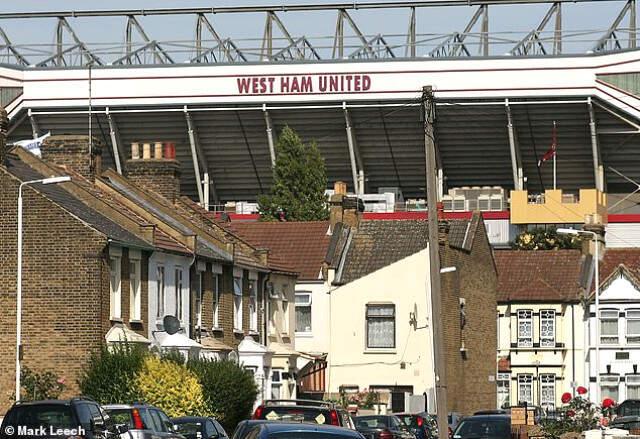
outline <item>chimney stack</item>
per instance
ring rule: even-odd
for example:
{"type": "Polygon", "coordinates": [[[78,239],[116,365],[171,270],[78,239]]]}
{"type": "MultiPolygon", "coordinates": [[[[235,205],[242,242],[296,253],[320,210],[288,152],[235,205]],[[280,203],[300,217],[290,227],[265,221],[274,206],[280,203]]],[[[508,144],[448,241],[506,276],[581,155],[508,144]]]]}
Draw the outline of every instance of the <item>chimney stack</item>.
{"type": "Polygon", "coordinates": [[[94,137],[92,144],[90,144],[88,135],[57,135],[46,138],[41,147],[41,156],[44,161],[50,164],[69,168],[80,174],[86,178],[92,180],[102,172],[101,163],[102,143],[94,137]]]}
{"type": "Polygon", "coordinates": [[[8,127],[8,117],[5,109],[0,105],[0,166],[4,163],[6,155],[6,146],[8,127]]]}
{"type": "Polygon", "coordinates": [[[355,196],[347,196],[347,184],[341,181],[337,181],[334,185],[334,193],[330,198],[330,219],[331,229],[333,229],[337,223],[342,223],[351,227],[358,228],[364,208],[362,201],[355,196]]]}
{"type": "Polygon", "coordinates": [[[180,196],[180,164],[175,157],[175,144],[171,142],[136,142],[131,144],[131,159],[127,160],[126,165],[127,177],[131,182],[145,190],[151,191],[160,195],[172,203],[180,196]]]}

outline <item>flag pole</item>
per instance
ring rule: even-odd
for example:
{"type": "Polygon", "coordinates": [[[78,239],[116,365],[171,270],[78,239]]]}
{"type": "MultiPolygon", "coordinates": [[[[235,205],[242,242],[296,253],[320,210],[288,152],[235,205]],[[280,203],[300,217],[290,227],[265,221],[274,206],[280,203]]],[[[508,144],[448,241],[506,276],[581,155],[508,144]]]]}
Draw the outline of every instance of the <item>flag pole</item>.
{"type": "Polygon", "coordinates": [[[553,189],[556,190],[556,183],[557,179],[556,168],[557,144],[557,142],[556,121],[554,119],[553,126],[553,144],[554,149],[553,160],[553,189]]]}

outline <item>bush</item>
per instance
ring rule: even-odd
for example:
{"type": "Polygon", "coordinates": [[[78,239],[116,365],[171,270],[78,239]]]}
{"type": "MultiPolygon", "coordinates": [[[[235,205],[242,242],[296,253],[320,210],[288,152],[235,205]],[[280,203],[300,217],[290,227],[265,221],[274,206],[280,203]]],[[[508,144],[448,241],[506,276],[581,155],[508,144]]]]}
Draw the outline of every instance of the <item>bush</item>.
{"type": "Polygon", "coordinates": [[[48,399],[57,399],[65,388],[65,382],[64,378],[58,378],[52,371],[46,371],[39,373],[33,371],[24,366],[21,371],[21,387],[23,391],[21,399],[25,401],[30,401],[48,399]]]}
{"type": "Polygon", "coordinates": [[[567,249],[574,249],[580,247],[580,239],[574,236],[558,234],[555,229],[536,228],[536,229],[524,231],[517,236],[512,246],[514,249],[523,250],[544,250],[567,249]]]}
{"type": "Polygon", "coordinates": [[[149,356],[144,360],[144,364],[137,377],[136,382],[143,400],[164,410],[169,417],[188,416],[207,416],[212,414],[207,408],[202,389],[197,377],[188,369],[172,360],[163,360],[153,356],[149,356]]]}
{"type": "Polygon", "coordinates": [[[187,366],[198,378],[202,386],[204,397],[209,410],[221,414],[218,419],[227,432],[231,432],[239,422],[250,416],[258,393],[258,389],[251,373],[233,362],[229,361],[195,360],[188,360],[187,366]]]}
{"type": "Polygon", "coordinates": [[[140,399],[140,393],[136,383],[136,376],[141,369],[145,358],[149,355],[146,347],[126,344],[112,346],[111,348],[103,347],[99,353],[91,356],[87,368],[78,382],[82,394],[91,397],[101,404],[120,403],[130,403],[140,399]]]}

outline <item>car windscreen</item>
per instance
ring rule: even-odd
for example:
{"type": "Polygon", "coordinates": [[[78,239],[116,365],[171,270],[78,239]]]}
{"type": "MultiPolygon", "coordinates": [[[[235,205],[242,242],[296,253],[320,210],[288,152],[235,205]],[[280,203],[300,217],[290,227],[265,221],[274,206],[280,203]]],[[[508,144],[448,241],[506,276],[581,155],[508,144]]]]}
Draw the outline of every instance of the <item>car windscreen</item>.
{"type": "Polygon", "coordinates": [[[492,419],[488,418],[486,419],[469,419],[461,421],[454,434],[454,439],[487,439],[508,439],[511,437],[510,424],[506,419],[492,419]]]}
{"type": "Polygon", "coordinates": [[[74,416],[70,406],[59,404],[39,404],[35,405],[28,405],[16,407],[15,406],[5,423],[30,429],[44,427],[48,430],[51,427],[55,428],[68,429],[78,428],[78,423],[74,416]]]}
{"type": "Polygon", "coordinates": [[[130,409],[108,409],[107,412],[112,420],[114,424],[118,425],[120,424],[124,424],[128,425],[130,429],[133,429],[134,425],[132,414],[130,409]]]}
{"type": "Polygon", "coordinates": [[[395,415],[399,418],[400,418],[404,425],[411,428],[417,428],[419,427],[418,422],[418,417],[413,415],[395,415]]]}
{"type": "Polygon", "coordinates": [[[330,409],[323,408],[292,406],[266,406],[262,412],[260,419],[265,419],[271,421],[303,422],[307,423],[324,424],[331,424],[331,418],[330,409]]]}
{"type": "Polygon", "coordinates": [[[354,419],[356,426],[359,430],[361,428],[365,429],[370,428],[387,428],[389,425],[389,418],[385,416],[361,416],[354,419]]]}
{"type": "Polygon", "coordinates": [[[190,439],[198,437],[198,434],[202,432],[202,423],[193,421],[189,422],[183,421],[184,422],[178,421],[174,421],[174,425],[176,425],[177,431],[181,434],[190,439]]]}

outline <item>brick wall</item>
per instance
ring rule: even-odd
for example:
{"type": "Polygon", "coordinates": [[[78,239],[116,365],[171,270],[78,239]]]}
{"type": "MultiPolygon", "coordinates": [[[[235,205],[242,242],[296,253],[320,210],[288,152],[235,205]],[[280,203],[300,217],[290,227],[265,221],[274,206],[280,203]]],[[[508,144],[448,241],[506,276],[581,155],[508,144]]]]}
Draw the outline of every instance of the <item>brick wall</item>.
{"type": "Polygon", "coordinates": [[[89,137],[82,135],[58,135],[48,137],[44,142],[41,148],[42,158],[45,162],[56,165],[69,167],[87,178],[91,179],[97,174],[101,173],[101,156],[103,145],[97,138],[94,138],[91,147],[89,144],[89,137]]]}
{"type": "Polygon", "coordinates": [[[169,159],[131,159],[126,161],[127,178],[134,184],[146,190],[152,191],[162,196],[172,202],[177,199],[180,193],[180,165],[177,160],[169,159]]]}
{"type": "MultiPolygon", "coordinates": [[[[108,319],[108,270],[104,250],[107,244],[104,236],[70,216],[62,209],[28,187],[24,193],[23,301],[23,365],[38,371],[48,369],[66,378],[68,389],[63,396],[70,396],[78,393],[76,381],[90,354],[99,348],[108,322],[104,320],[105,309],[108,319]]],[[[4,310],[0,315],[0,355],[5,361],[5,367],[0,368],[0,414],[4,413],[10,404],[10,398],[14,391],[14,371],[11,365],[15,356],[17,241],[16,206],[18,182],[0,169],[0,296],[0,308],[4,310]]]]}

